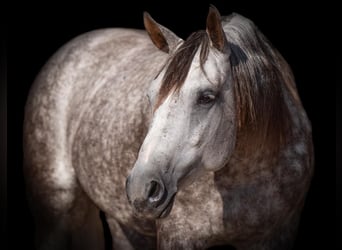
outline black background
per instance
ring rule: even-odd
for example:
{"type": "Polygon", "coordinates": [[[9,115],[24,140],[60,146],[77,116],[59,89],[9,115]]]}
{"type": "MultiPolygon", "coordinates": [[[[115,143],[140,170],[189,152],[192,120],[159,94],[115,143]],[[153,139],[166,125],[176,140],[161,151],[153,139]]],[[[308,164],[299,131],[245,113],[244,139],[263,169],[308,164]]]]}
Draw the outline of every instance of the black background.
{"type": "MultiPolygon", "coordinates": [[[[333,91],[335,91],[334,81],[328,81],[322,70],[329,63],[331,68],[331,76],[338,67],[333,67],[333,62],[321,58],[332,49],[325,46],[320,34],[326,30],[319,12],[321,6],[302,6],[274,1],[263,5],[229,1],[217,1],[188,3],[184,1],[180,3],[160,1],[156,4],[127,1],[119,3],[114,1],[106,5],[95,2],[78,6],[59,3],[55,4],[46,0],[46,3],[35,6],[18,5],[11,14],[8,32],[8,138],[8,212],[7,225],[9,229],[7,243],[10,249],[32,249],[34,225],[26,202],[22,169],[22,134],[23,112],[28,91],[37,73],[50,56],[62,45],[79,34],[99,28],[118,27],[143,28],[142,15],[143,11],[148,11],[155,20],[167,27],[184,39],[192,32],[205,27],[205,21],[210,3],[214,4],[224,16],[236,12],[252,20],[287,60],[294,72],[300,97],[312,123],[315,152],[315,173],[302,216],[295,249],[332,249],[335,244],[334,227],[338,211],[334,199],[338,200],[339,194],[335,192],[338,181],[335,166],[334,145],[339,144],[334,142],[335,134],[334,128],[335,120],[329,113],[334,107],[333,91]]],[[[336,66],[342,63],[336,59],[336,66]]]]}

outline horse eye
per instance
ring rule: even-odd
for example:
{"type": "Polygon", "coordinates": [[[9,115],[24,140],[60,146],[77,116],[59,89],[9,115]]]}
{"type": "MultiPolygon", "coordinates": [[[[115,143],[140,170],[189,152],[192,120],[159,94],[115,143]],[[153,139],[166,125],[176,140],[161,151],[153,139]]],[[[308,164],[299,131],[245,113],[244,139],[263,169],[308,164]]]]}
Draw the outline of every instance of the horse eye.
{"type": "Polygon", "coordinates": [[[201,93],[198,98],[197,103],[201,105],[206,105],[210,104],[214,102],[216,98],[215,94],[211,92],[203,92],[205,93],[201,93]]]}

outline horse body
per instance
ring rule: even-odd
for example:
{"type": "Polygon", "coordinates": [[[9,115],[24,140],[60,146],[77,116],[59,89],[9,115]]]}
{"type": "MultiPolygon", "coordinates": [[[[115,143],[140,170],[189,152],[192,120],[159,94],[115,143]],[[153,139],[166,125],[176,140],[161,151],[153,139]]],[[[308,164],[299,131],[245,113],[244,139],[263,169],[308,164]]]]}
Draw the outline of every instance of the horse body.
{"type": "MultiPolygon", "coordinates": [[[[139,31],[114,29],[91,32],[77,38],[59,51],[44,68],[37,79],[27,102],[25,121],[25,170],[33,208],[37,207],[43,228],[48,228],[52,219],[50,210],[56,216],[55,220],[60,221],[60,215],[76,206],[84,192],[108,215],[113,214],[125,223],[130,220],[129,213],[130,209],[124,191],[124,184],[130,168],[134,162],[147,129],[149,111],[147,98],[142,94],[155,74],[165,55],[154,48],[146,35],[139,31]],[[145,60],[153,61],[152,58],[160,60],[146,64],[145,60]],[[45,220],[41,213],[48,210],[45,220]],[[141,74],[134,74],[135,69],[141,74]]],[[[86,210],[86,206],[76,213],[86,210]]],[[[84,205],[82,198],[80,203],[84,205]]]]}
{"type": "MultiPolygon", "coordinates": [[[[91,32],[74,39],[53,56],[37,78],[29,96],[26,107],[24,133],[25,173],[29,196],[37,227],[37,246],[42,249],[101,249],[103,245],[103,233],[98,211],[104,211],[113,238],[113,249],[128,249],[141,248],[142,244],[147,248],[170,249],[203,249],[220,244],[232,244],[238,249],[288,249],[293,243],[298,221],[312,173],[312,152],[310,124],[300,103],[291,75],[286,75],[290,80],[281,85],[284,103],[288,111],[289,126],[284,129],[289,137],[279,148],[272,143],[274,138],[270,137],[264,141],[250,138],[258,138],[258,129],[240,125],[234,120],[238,115],[233,113],[228,120],[231,128],[214,138],[230,153],[208,152],[199,135],[206,132],[198,114],[194,114],[188,123],[186,111],[191,105],[182,101],[187,92],[195,91],[197,84],[189,84],[192,74],[200,89],[205,78],[218,80],[223,74],[211,74],[212,69],[223,65],[219,54],[209,51],[206,60],[215,62],[203,66],[207,73],[195,78],[195,72],[202,69],[201,61],[190,67],[187,79],[177,94],[168,93],[164,98],[159,96],[160,80],[167,72],[170,51],[177,51],[185,43],[166,29],[145,16],[145,25],[152,40],[160,50],[155,48],[144,31],[124,29],[110,29],[91,32]],[[178,124],[185,124],[190,128],[189,133],[193,133],[183,150],[178,142],[186,134],[178,135],[178,128],[188,132],[184,126],[178,124]],[[198,160],[198,152],[191,153],[196,148],[200,148],[207,156],[198,160]],[[229,143],[221,140],[222,136],[230,137],[229,143]],[[157,169],[158,165],[170,167],[163,170],[157,169]],[[180,111],[179,106],[184,107],[176,116],[172,110],[180,111]],[[155,30],[161,33],[153,40],[155,30]],[[168,43],[168,49],[164,45],[163,35],[168,43]],[[172,166],[185,166],[180,170],[172,166]],[[147,192],[148,200],[142,200],[147,192]],[[151,96],[145,97],[148,89],[151,96]],[[168,121],[179,121],[168,125],[168,121]],[[128,199],[125,192],[126,184],[128,199]]],[[[247,20],[239,16],[223,19],[222,27],[229,40],[233,39],[234,31],[247,20]]],[[[232,88],[224,91],[222,100],[232,100],[231,104],[223,113],[231,112],[238,102],[232,88]]],[[[226,46],[212,36],[211,41],[218,49],[226,46]]],[[[207,106],[205,98],[200,113],[215,109],[207,106]]],[[[235,55],[242,52],[230,46],[235,55]]],[[[250,57],[246,52],[239,60],[250,57]]],[[[284,72],[289,70],[284,62],[284,72]]],[[[210,91],[209,102],[213,98],[210,91]]],[[[211,17],[216,15],[212,10],[211,17]]]]}

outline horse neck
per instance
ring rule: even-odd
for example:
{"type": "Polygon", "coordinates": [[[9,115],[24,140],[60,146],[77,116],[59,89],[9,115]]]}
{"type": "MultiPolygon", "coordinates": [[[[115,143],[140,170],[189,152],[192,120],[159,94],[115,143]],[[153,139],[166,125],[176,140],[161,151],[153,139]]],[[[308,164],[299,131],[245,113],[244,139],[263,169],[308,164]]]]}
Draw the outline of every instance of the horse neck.
{"type": "Polygon", "coordinates": [[[283,90],[285,106],[287,111],[283,114],[287,123],[281,130],[276,127],[265,133],[260,133],[259,129],[266,129],[261,127],[257,128],[246,126],[238,129],[235,149],[229,161],[224,168],[221,169],[219,174],[227,177],[232,184],[237,183],[249,182],[261,178],[272,177],[278,171],[284,171],[279,169],[287,165],[286,158],[289,154],[296,154],[295,149],[297,145],[305,145],[309,148],[307,154],[312,154],[311,143],[311,128],[310,123],[302,106],[299,100],[297,92],[295,88],[290,88],[284,85],[283,90]],[[263,138],[262,135],[268,135],[263,138]]]}
{"type": "Polygon", "coordinates": [[[233,185],[238,184],[242,184],[248,182],[267,176],[271,176],[279,160],[279,152],[277,152],[271,148],[265,145],[258,148],[257,146],[253,147],[245,143],[248,139],[239,137],[236,147],[229,161],[224,168],[220,170],[220,175],[228,177],[228,182],[233,185]]]}
{"type": "MultiPolygon", "coordinates": [[[[246,125],[238,129],[235,149],[229,161],[222,171],[222,174],[227,176],[231,183],[240,183],[253,181],[255,179],[262,178],[265,176],[270,176],[273,174],[274,170],[280,164],[280,159],[284,151],[288,147],[288,143],[290,143],[292,135],[289,128],[292,126],[289,123],[286,129],[289,134],[285,135],[280,132],[277,127],[273,127],[270,131],[260,132],[261,129],[267,129],[261,126],[253,127],[253,125],[246,125]]],[[[289,121],[291,120],[289,116],[289,121]]]]}

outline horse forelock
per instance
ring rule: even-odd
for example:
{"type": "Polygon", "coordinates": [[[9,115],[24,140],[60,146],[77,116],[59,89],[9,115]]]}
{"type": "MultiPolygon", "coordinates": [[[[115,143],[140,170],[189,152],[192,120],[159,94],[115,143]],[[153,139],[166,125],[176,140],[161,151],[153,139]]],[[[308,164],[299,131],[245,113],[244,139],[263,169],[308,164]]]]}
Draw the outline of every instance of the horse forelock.
{"type": "Polygon", "coordinates": [[[258,147],[268,145],[275,150],[279,149],[286,142],[289,137],[289,111],[285,99],[284,88],[295,85],[291,70],[283,58],[251,21],[240,16],[236,18],[229,16],[224,27],[230,45],[231,53],[230,57],[235,95],[239,134],[250,142],[248,143],[241,142],[243,148],[247,145],[255,145],[258,147]],[[255,141],[252,144],[251,139],[255,141]]]}
{"type": "Polygon", "coordinates": [[[199,48],[200,48],[200,66],[203,71],[203,66],[208,56],[209,48],[209,38],[207,34],[204,30],[200,30],[191,34],[185,41],[169,59],[166,64],[166,68],[165,73],[162,80],[162,84],[160,88],[156,104],[154,109],[157,109],[171,92],[177,91],[181,88],[184,83],[190,69],[193,59],[199,48]]]}

